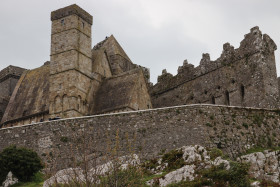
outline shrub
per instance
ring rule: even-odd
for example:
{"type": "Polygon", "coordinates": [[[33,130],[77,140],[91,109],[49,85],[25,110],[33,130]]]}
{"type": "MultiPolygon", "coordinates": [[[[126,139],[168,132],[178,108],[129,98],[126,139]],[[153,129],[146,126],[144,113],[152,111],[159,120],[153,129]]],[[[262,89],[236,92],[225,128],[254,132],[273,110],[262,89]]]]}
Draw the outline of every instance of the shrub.
{"type": "Polygon", "coordinates": [[[100,180],[101,185],[99,186],[139,186],[143,186],[142,180],[141,180],[143,177],[143,173],[141,170],[141,169],[131,166],[130,166],[126,169],[117,169],[108,175],[104,177],[101,177],[101,182],[100,180]]]}
{"type": "Polygon", "coordinates": [[[168,163],[166,170],[166,171],[170,171],[173,170],[178,169],[184,166],[185,164],[183,157],[183,151],[181,150],[173,150],[163,155],[162,160],[163,163],[168,163]]]}
{"type": "Polygon", "coordinates": [[[41,168],[42,170],[43,166],[39,157],[36,152],[33,151],[29,149],[23,148],[18,148],[15,146],[11,146],[6,148],[0,153],[0,183],[2,183],[5,179],[5,178],[9,171],[11,171],[19,180],[24,182],[26,181],[30,181],[35,173],[37,173],[41,168]]]}
{"type": "Polygon", "coordinates": [[[248,174],[249,166],[248,164],[235,162],[230,162],[230,169],[226,171],[224,164],[220,164],[219,166],[214,166],[209,169],[203,171],[202,173],[202,177],[204,178],[211,179],[211,180],[214,184],[214,186],[221,186],[240,187],[249,187],[250,183],[248,174]]]}
{"type": "Polygon", "coordinates": [[[214,149],[211,149],[209,153],[211,161],[212,160],[214,160],[218,157],[223,155],[222,151],[221,150],[217,148],[212,148],[214,149]]]}

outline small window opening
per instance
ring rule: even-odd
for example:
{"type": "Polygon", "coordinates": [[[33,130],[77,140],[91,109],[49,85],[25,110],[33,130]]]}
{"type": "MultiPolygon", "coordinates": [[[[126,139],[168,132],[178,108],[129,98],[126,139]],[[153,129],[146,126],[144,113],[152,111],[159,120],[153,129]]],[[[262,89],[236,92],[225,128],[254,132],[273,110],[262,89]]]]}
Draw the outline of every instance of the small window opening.
{"type": "Polygon", "coordinates": [[[240,88],[241,94],[241,100],[243,101],[244,100],[245,92],[245,88],[242,84],[240,88]]]}
{"type": "Polygon", "coordinates": [[[211,101],[212,104],[215,104],[215,98],[216,97],[212,96],[211,101]]]}
{"type": "Polygon", "coordinates": [[[63,19],[62,18],[61,23],[62,26],[65,25],[65,20],[63,19]]]}
{"type": "Polygon", "coordinates": [[[205,90],[204,93],[205,94],[209,93],[205,90]]]}
{"type": "Polygon", "coordinates": [[[85,23],[83,21],[82,23],[82,27],[84,28],[85,27],[85,23]]]}
{"type": "Polygon", "coordinates": [[[232,78],[231,83],[234,84],[235,82],[234,78],[233,80],[232,78]]]}
{"type": "Polygon", "coordinates": [[[220,89],[222,87],[218,86],[217,89],[220,89]]]}
{"type": "Polygon", "coordinates": [[[229,92],[227,90],[225,93],[225,105],[230,105],[230,103],[229,92]]]}

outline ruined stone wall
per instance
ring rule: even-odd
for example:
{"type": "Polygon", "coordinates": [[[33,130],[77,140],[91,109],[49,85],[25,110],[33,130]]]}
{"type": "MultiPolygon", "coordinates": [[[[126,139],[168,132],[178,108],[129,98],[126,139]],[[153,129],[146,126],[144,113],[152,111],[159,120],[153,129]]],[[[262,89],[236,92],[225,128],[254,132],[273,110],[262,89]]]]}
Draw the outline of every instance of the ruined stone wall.
{"type": "Polygon", "coordinates": [[[159,107],[198,103],[207,103],[225,105],[241,106],[265,108],[277,108],[279,105],[279,95],[277,78],[274,52],[277,47],[271,38],[265,34],[263,36],[258,27],[254,27],[249,34],[246,34],[238,49],[234,49],[229,43],[224,44],[223,48],[223,52],[220,58],[215,61],[211,61],[209,54],[203,54],[199,67],[194,67],[185,60],[184,65],[178,68],[178,74],[173,76],[165,71],[158,79],[158,83],[150,90],[153,105],[155,108],[159,107]]]}
{"type": "Polygon", "coordinates": [[[19,79],[22,74],[25,70],[25,69],[13,66],[8,66],[8,67],[0,71],[0,121],[1,121],[4,114],[10,98],[19,79]]]}
{"type": "Polygon", "coordinates": [[[99,157],[104,156],[109,145],[114,146],[118,141],[120,154],[128,154],[128,147],[132,147],[142,158],[147,158],[156,157],[160,153],[186,145],[190,145],[199,144],[208,147],[217,147],[222,149],[225,153],[232,157],[236,156],[240,153],[254,146],[272,147],[280,145],[280,120],[279,111],[258,109],[218,106],[216,105],[192,105],[188,106],[183,106],[132,112],[100,115],[88,117],[68,119],[41,123],[10,128],[0,129],[0,151],[6,147],[13,144],[30,148],[38,152],[40,156],[49,166],[54,165],[59,169],[69,167],[72,162],[71,155],[79,155],[73,151],[73,147],[84,141],[90,149],[87,154],[99,157]],[[51,158],[57,158],[56,162],[51,158]],[[85,140],[81,141],[82,136],[85,140]]]}
{"type": "Polygon", "coordinates": [[[13,66],[8,66],[8,67],[0,71],[0,96],[4,98],[8,98],[11,96],[14,89],[18,80],[22,74],[25,69],[13,66]]]}

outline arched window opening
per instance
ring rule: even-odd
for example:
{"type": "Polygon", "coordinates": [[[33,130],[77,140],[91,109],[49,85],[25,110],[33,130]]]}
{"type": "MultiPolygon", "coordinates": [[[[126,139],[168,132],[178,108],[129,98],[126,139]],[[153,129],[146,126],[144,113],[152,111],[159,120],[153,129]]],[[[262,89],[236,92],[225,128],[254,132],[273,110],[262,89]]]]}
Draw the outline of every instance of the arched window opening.
{"type": "Polygon", "coordinates": [[[216,97],[212,96],[211,101],[212,104],[215,104],[215,98],[216,97]]]}
{"type": "Polygon", "coordinates": [[[241,85],[240,89],[241,95],[241,100],[243,103],[245,94],[245,89],[244,85],[241,85]]]}
{"type": "Polygon", "coordinates": [[[230,101],[229,92],[227,90],[225,93],[225,105],[230,105],[230,101]]]}
{"type": "Polygon", "coordinates": [[[55,98],[54,105],[54,111],[57,113],[62,111],[62,104],[60,96],[56,96],[55,98]]]}

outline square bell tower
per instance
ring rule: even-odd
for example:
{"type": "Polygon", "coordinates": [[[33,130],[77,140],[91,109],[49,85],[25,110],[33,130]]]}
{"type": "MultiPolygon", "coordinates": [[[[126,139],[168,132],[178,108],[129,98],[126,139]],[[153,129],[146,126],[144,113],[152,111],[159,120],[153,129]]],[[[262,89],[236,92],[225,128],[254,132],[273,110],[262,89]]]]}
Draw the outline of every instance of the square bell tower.
{"type": "Polygon", "coordinates": [[[50,96],[49,94],[50,106],[49,110],[51,118],[58,116],[63,118],[70,117],[74,117],[86,115],[88,112],[88,104],[86,98],[90,86],[92,69],[91,50],[91,29],[93,17],[84,10],[75,4],[67,7],[56,10],[51,13],[52,28],[51,31],[50,77],[50,96]]]}

